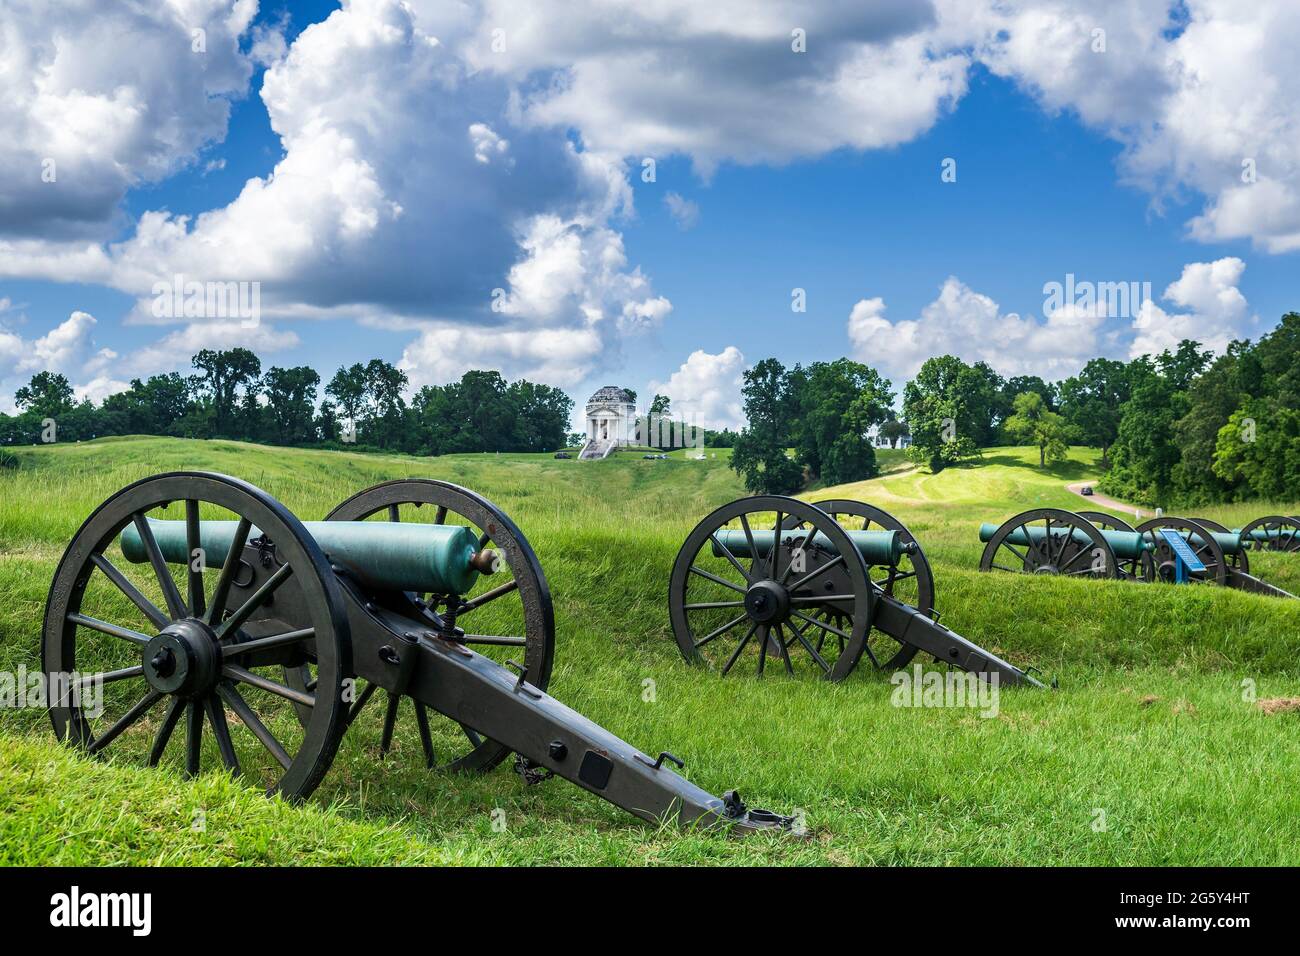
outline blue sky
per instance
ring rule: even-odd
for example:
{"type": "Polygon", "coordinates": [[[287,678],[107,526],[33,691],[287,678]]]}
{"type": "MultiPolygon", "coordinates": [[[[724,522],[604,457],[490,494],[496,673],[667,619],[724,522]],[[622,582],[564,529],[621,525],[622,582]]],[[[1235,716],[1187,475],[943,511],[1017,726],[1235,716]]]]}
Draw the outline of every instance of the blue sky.
{"type": "MultiPolygon", "coordinates": [[[[87,210],[78,226],[55,231],[39,207],[20,216],[37,159],[59,153],[48,130],[0,157],[0,402],[39,366],[65,372],[84,394],[100,398],[132,377],[183,368],[197,347],[253,346],[268,364],[313,364],[326,380],[340,364],[377,356],[403,365],[416,385],[447,380],[469,367],[490,367],[563,386],[579,403],[600,384],[662,390],[706,425],[737,424],[740,370],[769,355],[791,364],[853,355],[902,384],[924,357],[949,351],[1004,371],[1061,378],[1095,353],[1124,358],[1194,335],[1212,346],[1264,332],[1297,303],[1293,287],[1300,236],[1295,117],[1277,83],[1295,84],[1284,47],[1299,18],[1283,6],[1108,4],[1108,17],[1061,3],[1044,49],[1042,11],[896,3],[858,23],[837,4],[794,5],[736,35],[695,13],[573,8],[564,26],[532,7],[492,0],[452,18],[432,5],[363,0],[302,35],[337,8],[328,2],[265,7],[248,23],[226,24],[229,6],[212,0],[199,76],[168,30],[125,14],[121,26],[178,58],[172,85],[119,64],[81,66],[60,92],[82,110],[69,125],[105,122],[83,105],[86,89],[117,110],[124,82],[154,114],[113,147],[68,157],[60,182],[117,197],[111,216],[87,210]],[[194,279],[261,281],[266,309],[254,334],[223,321],[149,322],[150,282],[179,271],[194,279]],[[1155,299],[1140,316],[1080,309],[1045,315],[1043,285],[1067,275],[1099,282],[1149,282],[1155,299]],[[1274,81],[1251,110],[1241,102],[1240,77],[1205,59],[1241,16],[1257,29],[1239,52],[1274,81]],[[787,48],[787,23],[809,24],[805,60],[787,48]],[[639,15],[644,47],[629,51],[617,37],[639,15]],[[1256,192],[1243,188],[1241,158],[1259,164],[1256,192]],[[668,207],[670,193],[696,209],[681,223],[668,207]],[[1096,53],[1093,22],[1106,23],[1109,50],[1096,53]],[[489,50],[496,28],[513,44],[495,59],[489,50]],[[792,289],[806,290],[807,312],[791,312],[792,289]],[[643,156],[655,156],[655,182],[641,179],[643,156]],[[1178,77],[1195,67],[1202,84],[1188,90],[1178,77]],[[941,163],[956,160],[956,182],[941,181],[941,163]]],[[[39,127],[41,34],[58,26],[14,12],[16,35],[32,34],[30,131],[39,127]]]]}

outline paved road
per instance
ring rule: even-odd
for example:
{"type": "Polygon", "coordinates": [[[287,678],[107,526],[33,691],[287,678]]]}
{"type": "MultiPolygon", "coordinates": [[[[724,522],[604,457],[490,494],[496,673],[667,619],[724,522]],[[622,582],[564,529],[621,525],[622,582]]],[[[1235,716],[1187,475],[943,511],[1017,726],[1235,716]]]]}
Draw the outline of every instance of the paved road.
{"type": "Polygon", "coordinates": [[[1090,503],[1093,507],[1080,510],[1095,510],[1095,507],[1109,508],[1139,519],[1154,516],[1154,512],[1146,512],[1136,508],[1132,505],[1124,503],[1095,492],[1089,496],[1084,496],[1081,491],[1085,487],[1090,487],[1096,484],[1096,480],[1090,481],[1071,483],[1067,485],[1068,490],[1075,494],[1080,496],[1083,501],[1090,503]]]}

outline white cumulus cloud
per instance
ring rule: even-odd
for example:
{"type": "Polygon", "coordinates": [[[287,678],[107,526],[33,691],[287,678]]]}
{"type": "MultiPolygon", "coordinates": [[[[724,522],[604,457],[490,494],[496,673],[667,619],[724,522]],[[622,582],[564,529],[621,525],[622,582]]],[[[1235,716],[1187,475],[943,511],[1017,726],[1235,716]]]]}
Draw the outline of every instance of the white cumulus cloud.
{"type": "Polygon", "coordinates": [[[918,318],[892,322],[885,317],[885,302],[879,297],[860,300],[850,312],[847,328],[854,358],[880,370],[896,382],[912,377],[928,357],[949,353],[972,363],[982,360],[1004,375],[1039,374],[1048,379],[1071,375],[1099,351],[1099,332],[1104,320],[1097,310],[1082,310],[1073,305],[1053,311],[1043,320],[1003,312],[995,300],[974,290],[952,275],[945,280],[936,299],[923,308],[918,318]]]}
{"type": "Polygon", "coordinates": [[[1222,352],[1231,340],[1249,337],[1255,330],[1255,318],[1249,314],[1247,300],[1237,287],[1245,268],[1245,263],[1237,257],[1226,257],[1215,261],[1186,264],[1180,277],[1165,289],[1163,298],[1182,311],[1167,311],[1151,300],[1145,301],[1133,324],[1136,333],[1129,350],[1131,357],[1176,349],[1181,340],[1191,339],[1216,352],[1222,352]]]}
{"type": "Polygon", "coordinates": [[[738,430],[744,421],[741,397],[745,357],[736,346],[728,346],[722,352],[713,354],[700,350],[693,351],[684,363],[664,382],[652,381],[650,385],[651,394],[664,394],[670,398],[673,418],[717,430],[726,427],[738,430]]]}

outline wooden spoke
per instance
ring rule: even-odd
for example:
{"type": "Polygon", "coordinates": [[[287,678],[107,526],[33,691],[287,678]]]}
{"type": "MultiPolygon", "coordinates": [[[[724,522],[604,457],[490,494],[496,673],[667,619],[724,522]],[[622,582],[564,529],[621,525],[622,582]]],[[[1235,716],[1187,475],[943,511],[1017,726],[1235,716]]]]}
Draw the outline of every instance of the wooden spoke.
{"type": "Polygon", "coordinates": [[[227,656],[238,656],[301,642],[315,636],[315,631],[313,627],[301,629],[255,639],[241,643],[233,643],[222,645],[222,653],[227,656]]]}
{"type": "MultiPolygon", "coordinates": [[[[720,540],[715,533],[710,535],[710,539],[748,583],[754,578],[744,568],[729,549],[720,540]]],[[[756,553],[751,551],[751,554],[756,553]]]]}
{"type": "Polygon", "coordinates": [[[788,674],[793,675],[794,671],[788,647],[784,640],[784,631],[779,623],[775,627],[777,648],[778,647],[785,667],[788,674]]]}
{"type": "Polygon", "coordinates": [[[740,623],[747,619],[747,614],[742,614],[729,622],[716,629],[694,643],[695,648],[697,649],[712,641],[740,623]]]}
{"type": "MultiPolygon", "coordinates": [[[[744,649],[759,627],[758,623],[755,623],[740,642],[721,672],[724,677],[735,664],[744,649]]],[[[763,636],[763,641],[766,642],[766,632],[763,636]]]]}
{"type": "Polygon", "coordinates": [[[792,615],[817,626],[825,631],[828,631],[845,640],[850,639],[850,634],[843,631],[838,628],[826,623],[817,620],[797,611],[791,611],[792,615]]]}
{"type": "MultiPolygon", "coordinates": [[[[794,635],[793,640],[799,641],[812,657],[817,664],[823,671],[828,673],[832,668],[815,648],[808,641],[804,635],[804,633],[796,628],[792,627],[791,629],[794,635]]],[[[786,654],[787,661],[789,657],[787,649],[786,654]]]]}
{"type": "Polygon", "coordinates": [[[458,613],[463,614],[480,607],[506,594],[518,590],[518,582],[512,578],[511,580],[462,603],[459,608],[458,613]]]}
{"type": "Polygon", "coordinates": [[[104,749],[123,732],[136,722],[162,698],[162,694],[150,688],[148,693],[100,736],[91,742],[88,747],[89,752],[96,753],[104,749]]]}
{"type": "Polygon", "coordinates": [[[203,709],[197,700],[191,700],[187,706],[185,776],[190,777],[197,776],[200,768],[201,756],[201,745],[203,718],[203,709]]]}
{"type": "Polygon", "coordinates": [[[252,710],[234,685],[226,683],[218,684],[217,692],[246,726],[286,771],[291,766],[292,760],[283,747],[252,710]]]}
{"type": "Polygon", "coordinates": [[[222,701],[214,695],[210,695],[204,700],[209,722],[212,726],[213,734],[216,738],[223,763],[236,776],[240,775],[241,769],[230,734],[222,701]]]}
{"type": "Polygon", "coordinates": [[[222,666],[222,674],[229,679],[261,689],[296,703],[314,707],[316,701],[313,696],[268,679],[237,665],[227,663],[222,666]]]}
{"type": "Polygon", "coordinates": [[[391,522],[400,522],[400,513],[398,504],[389,504],[387,509],[388,515],[388,520],[391,522]]]}
{"type": "Polygon", "coordinates": [[[206,567],[206,553],[202,552],[199,510],[199,501],[187,498],[185,505],[187,548],[187,569],[188,597],[190,612],[193,616],[201,617],[205,611],[205,600],[202,567],[206,567]],[[194,568],[196,550],[204,555],[200,569],[194,568]]]}
{"type": "Polygon", "coordinates": [[[169,569],[163,557],[148,520],[143,512],[136,512],[133,516],[133,521],[164,596],[172,620],[178,620],[187,616],[187,609],[169,569]]]}
{"type": "Polygon", "coordinates": [[[845,559],[843,555],[835,555],[837,556],[820,567],[806,574],[795,582],[788,586],[788,590],[793,592],[801,589],[810,581],[814,579],[821,574],[840,564],[844,563],[845,559]]]}
{"type": "Polygon", "coordinates": [[[773,532],[773,538],[772,549],[769,559],[769,572],[768,576],[771,580],[776,578],[776,572],[782,527],[785,515],[779,511],[776,514],[776,520],[773,532]]]}
{"type": "Polygon", "coordinates": [[[223,639],[243,625],[253,612],[264,603],[293,572],[292,566],[286,564],[280,567],[232,614],[217,627],[216,632],[217,639],[223,639]]]}
{"type": "MultiPolygon", "coordinates": [[[[747,519],[747,515],[742,513],[739,518],[746,540],[750,555],[755,557],[758,553],[751,528],[747,519]]],[[[748,575],[745,580],[749,580],[748,575]]]]}
{"type": "Polygon", "coordinates": [[[208,624],[219,623],[225,611],[230,588],[234,581],[251,528],[251,523],[248,518],[241,517],[237,526],[210,603],[202,619],[208,624]]]}
{"type": "Polygon", "coordinates": [[[699,610],[745,607],[745,603],[742,599],[738,601],[728,601],[702,602],[683,605],[684,610],[690,611],[699,610]]]}
{"type": "Polygon", "coordinates": [[[745,593],[745,589],[736,584],[697,566],[693,564],[690,567],[690,572],[698,575],[706,579],[741,593],[745,593]]]}
{"type": "Polygon", "coordinates": [[[67,620],[75,624],[112,636],[120,638],[141,646],[149,643],[152,638],[140,632],[103,621],[99,619],[76,613],[67,614],[67,620]]]}
{"type": "Polygon", "coordinates": [[[106,684],[143,675],[143,664],[129,667],[90,675],[84,675],[70,685],[70,689],[77,690],[84,686],[98,682],[106,684]]]}
{"type": "Polygon", "coordinates": [[[127,598],[135,604],[155,626],[161,629],[171,623],[167,615],[148,599],[101,553],[92,555],[91,560],[127,598]]]}
{"type": "Polygon", "coordinates": [[[148,760],[148,766],[156,766],[160,761],[176,725],[185,710],[185,702],[183,698],[173,697],[153,745],[148,760]]]}

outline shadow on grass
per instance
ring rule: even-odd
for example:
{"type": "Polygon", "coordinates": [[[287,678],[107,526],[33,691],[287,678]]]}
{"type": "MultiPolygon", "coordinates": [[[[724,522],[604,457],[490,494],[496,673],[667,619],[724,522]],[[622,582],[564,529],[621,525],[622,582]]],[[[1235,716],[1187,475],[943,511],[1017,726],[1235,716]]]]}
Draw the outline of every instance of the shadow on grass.
{"type": "Polygon", "coordinates": [[[1096,476],[1096,466],[1085,462],[1070,460],[1049,463],[1043,467],[1033,464],[1027,465],[1023,458],[1015,455],[990,453],[986,452],[982,457],[955,466],[961,468],[977,468],[988,465],[999,465],[1022,468],[1029,467],[1036,473],[1056,477],[1066,481],[1084,479],[1096,476]]]}

